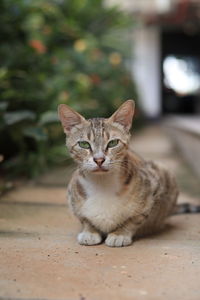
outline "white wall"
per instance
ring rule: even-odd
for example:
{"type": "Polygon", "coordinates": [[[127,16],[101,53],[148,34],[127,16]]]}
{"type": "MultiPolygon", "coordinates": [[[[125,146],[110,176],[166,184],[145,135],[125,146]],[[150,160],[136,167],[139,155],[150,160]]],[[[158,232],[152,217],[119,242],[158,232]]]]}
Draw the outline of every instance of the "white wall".
{"type": "Polygon", "coordinates": [[[154,118],[159,116],[161,112],[160,77],[160,57],[161,53],[160,40],[160,35],[159,28],[153,26],[145,27],[141,26],[141,27],[134,30],[134,39],[133,52],[134,50],[133,59],[133,64],[132,73],[135,81],[137,85],[140,101],[141,106],[146,115],[151,118],[154,118]]]}

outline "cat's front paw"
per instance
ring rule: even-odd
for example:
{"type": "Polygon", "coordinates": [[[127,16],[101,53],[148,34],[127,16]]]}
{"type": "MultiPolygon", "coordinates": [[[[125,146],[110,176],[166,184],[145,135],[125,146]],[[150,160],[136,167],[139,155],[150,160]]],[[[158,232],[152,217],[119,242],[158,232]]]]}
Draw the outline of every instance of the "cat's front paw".
{"type": "Polygon", "coordinates": [[[105,241],[105,244],[110,247],[120,247],[127,246],[131,244],[132,244],[132,240],[131,236],[125,235],[119,235],[112,233],[110,233],[107,237],[105,241]]]}
{"type": "Polygon", "coordinates": [[[102,242],[102,238],[100,234],[98,233],[93,233],[86,231],[82,231],[84,232],[79,233],[77,238],[79,243],[79,244],[84,245],[93,245],[100,244],[102,242]]]}

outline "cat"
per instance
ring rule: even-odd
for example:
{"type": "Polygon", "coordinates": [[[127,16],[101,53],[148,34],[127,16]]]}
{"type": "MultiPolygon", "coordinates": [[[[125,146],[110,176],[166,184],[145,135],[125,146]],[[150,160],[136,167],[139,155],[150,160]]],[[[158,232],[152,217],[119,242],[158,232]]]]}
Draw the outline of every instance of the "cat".
{"type": "Polygon", "coordinates": [[[112,247],[119,247],[131,245],[134,238],[158,231],[164,224],[165,219],[175,211],[178,194],[178,188],[175,179],[168,171],[151,161],[146,161],[138,155],[129,149],[130,134],[135,108],[135,104],[133,100],[126,100],[110,118],[95,118],[86,120],[83,116],[64,104],[60,104],[58,110],[59,116],[65,133],[67,137],[66,144],[72,157],[78,163],[78,168],[74,173],[68,186],[68,193],[67,197],[71,208],[75,216],[79,219],[82,224],[82,229],[77,238],[80,245],[93,245],[100,244],[104,239],[106,245],[112,247]]]}

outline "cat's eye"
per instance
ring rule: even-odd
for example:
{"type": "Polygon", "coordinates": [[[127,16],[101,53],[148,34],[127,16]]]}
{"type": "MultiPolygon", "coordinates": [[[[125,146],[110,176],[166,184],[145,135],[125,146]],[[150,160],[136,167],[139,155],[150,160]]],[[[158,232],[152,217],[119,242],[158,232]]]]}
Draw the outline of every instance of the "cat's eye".
{"type": "Polygon", "coordinates": [[[119,144],[119,139],[114,139],[112,140],[108,143],[107,148],[112,148],[116,146],[117,146],[118,142],[119,144]]]}
{"type": "Polygon", "coordinates": [[[91,147],[89,143],[90,142],[84,141],[79,141],[78,143],[80,147],[86,149],[90,149],[91,147]]]}

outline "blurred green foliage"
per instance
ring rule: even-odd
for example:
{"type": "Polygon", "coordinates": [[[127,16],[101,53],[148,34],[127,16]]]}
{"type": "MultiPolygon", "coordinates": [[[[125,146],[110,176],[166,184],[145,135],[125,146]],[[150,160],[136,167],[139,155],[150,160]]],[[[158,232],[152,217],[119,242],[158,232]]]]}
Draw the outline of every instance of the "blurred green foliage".
{"type": "Polygon", "coordinates": [[[107,116],[113,112],[121,102],[129,98],[135,98],[135,88],[125,64],[130,46],[127,42],[127,28],[130,24],[129,18],[115,8],[108,8],[104,6],[102,0],[2,0],[0,4],[0,30],[1,34],[0,55],[1,59],[0,76],[0,151],[4,172],[13,176],[22,175],[33,177],[38,175],[50,165],[61,163],[66,155],[66,150],[64,146],[64,136],[57,115],[57,107],[59,103],[66,103],[87,117],[96,116],[107,116]]]}

